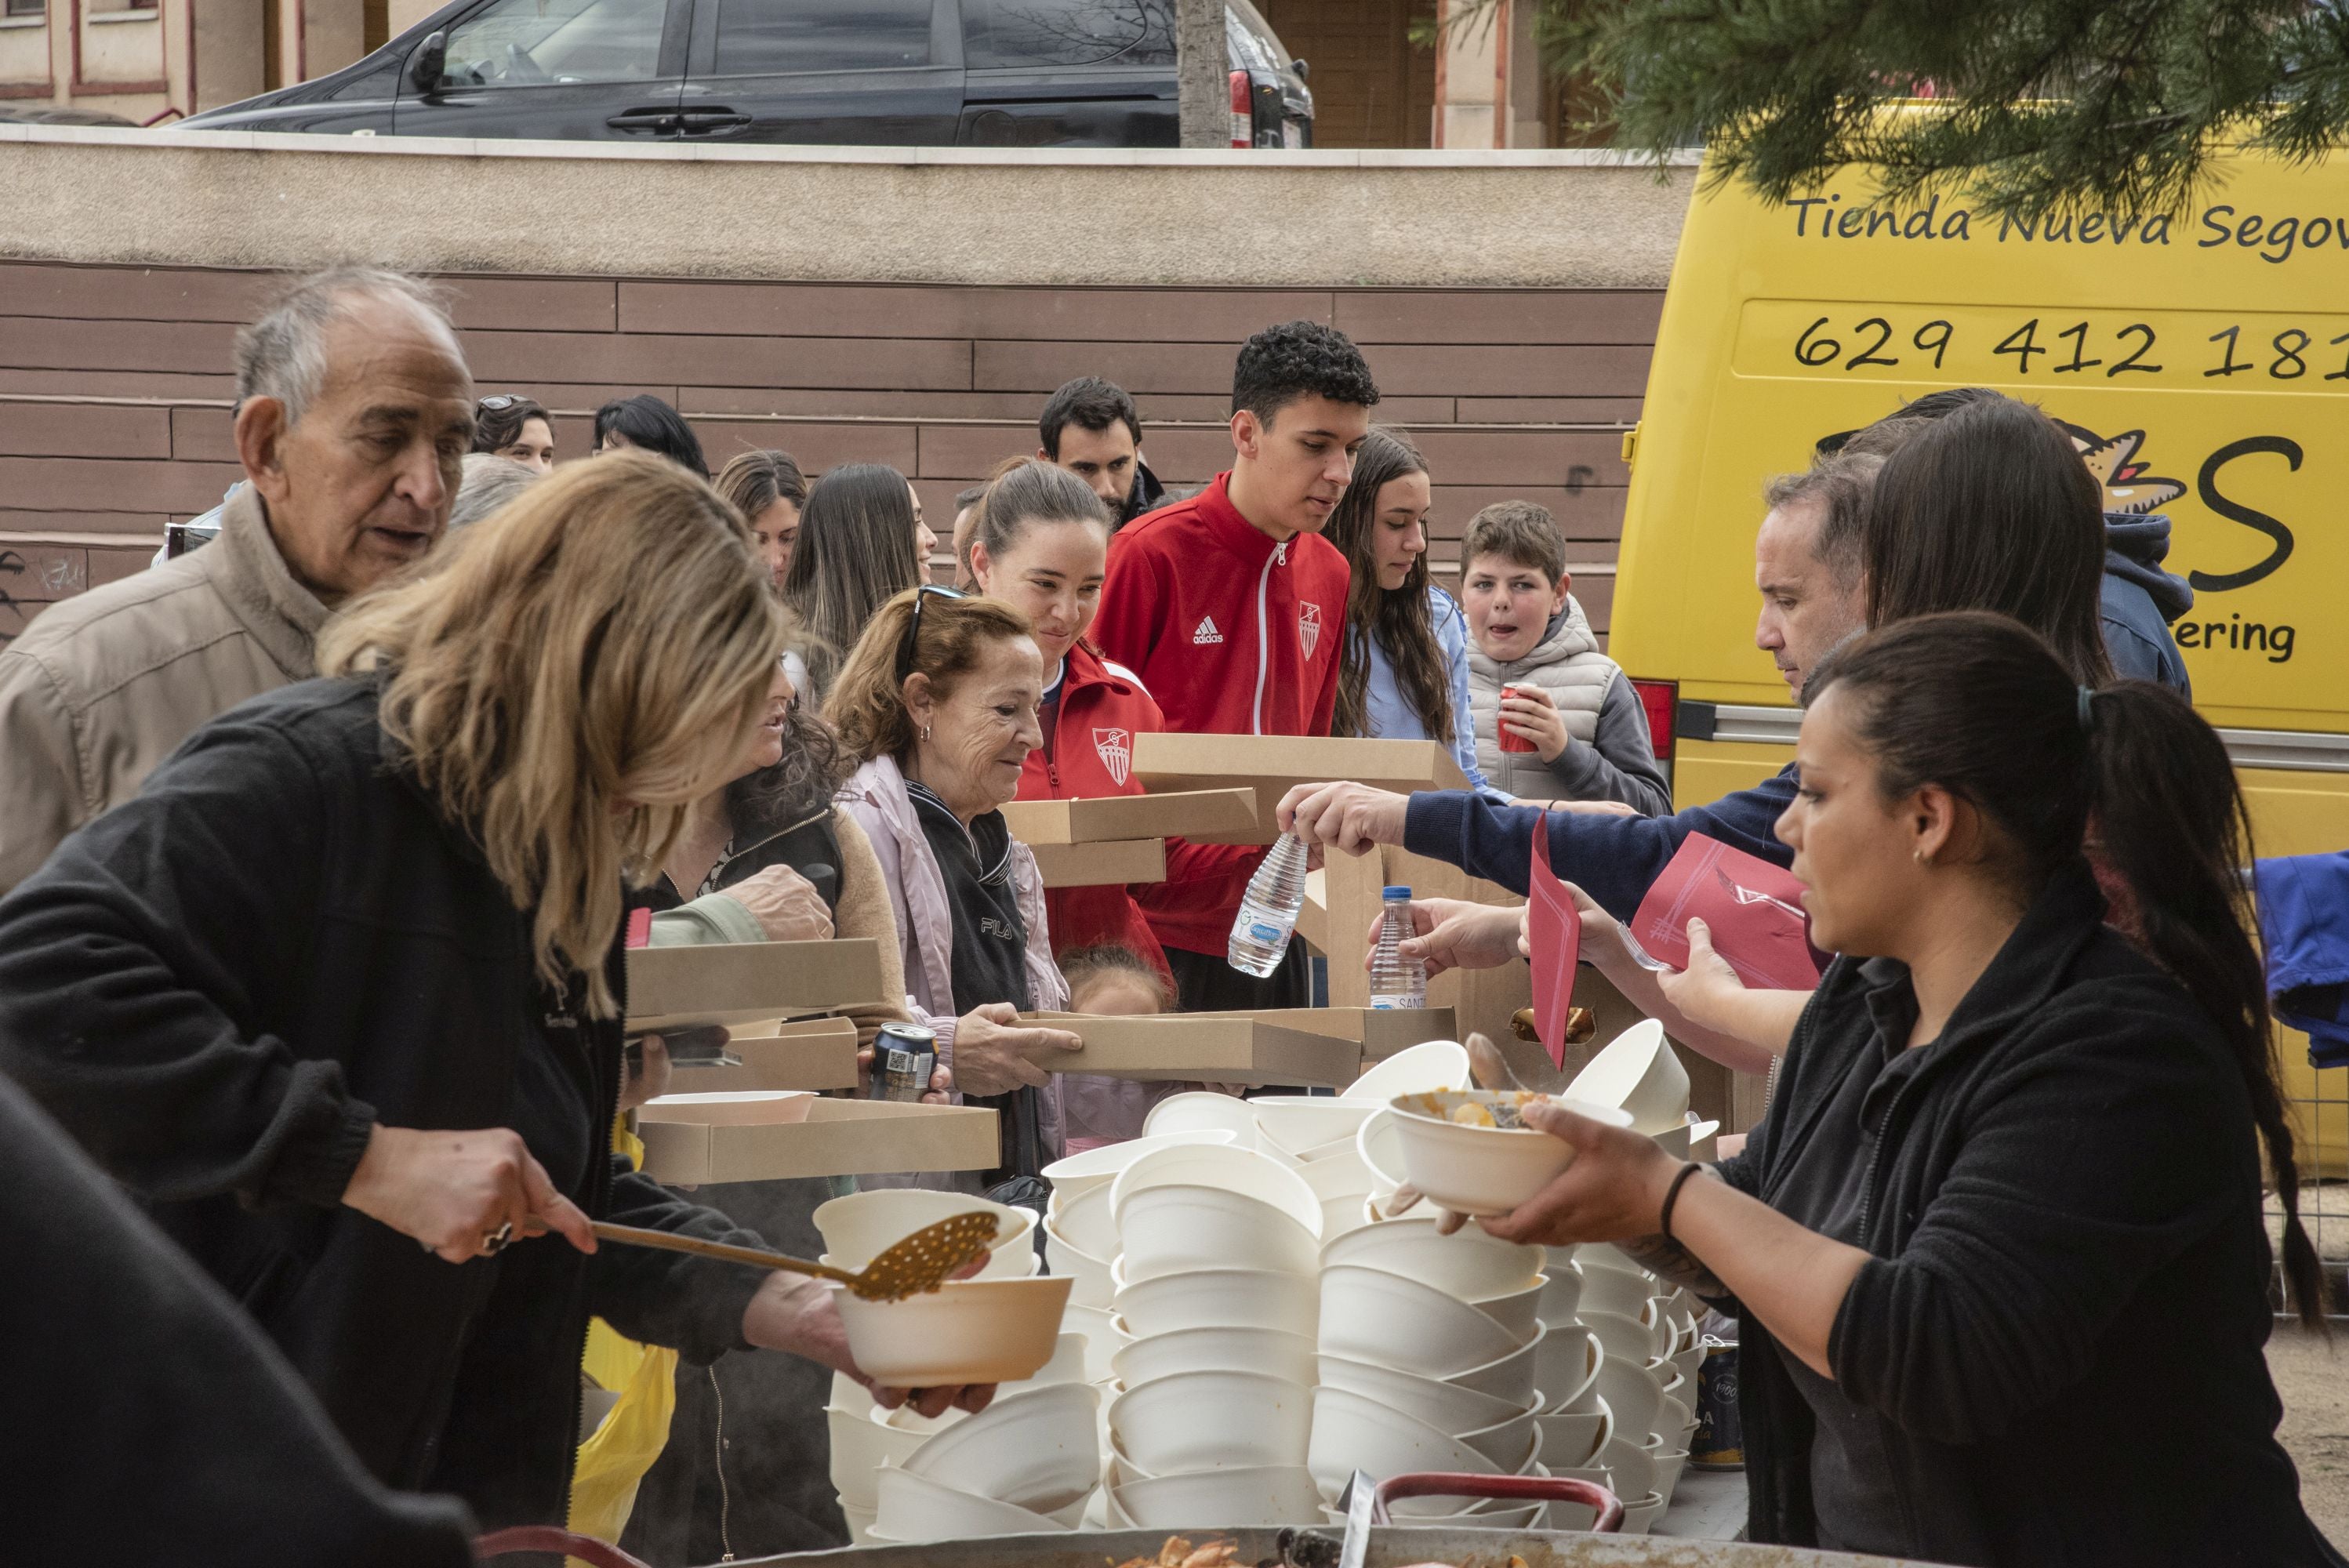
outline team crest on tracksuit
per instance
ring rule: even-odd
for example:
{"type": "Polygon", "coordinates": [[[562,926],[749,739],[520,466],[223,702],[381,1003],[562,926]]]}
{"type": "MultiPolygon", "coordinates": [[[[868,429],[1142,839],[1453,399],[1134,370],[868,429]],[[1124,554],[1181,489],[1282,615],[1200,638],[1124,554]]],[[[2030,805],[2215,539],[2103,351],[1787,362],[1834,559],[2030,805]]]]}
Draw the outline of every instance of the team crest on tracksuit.
{"type": "Polygon", "coordinates": [[[1311,603],[1300,603],[1299,610],[1299,629],[1300,644],[1304,656],[1309,660],[1313,656],[1321,631],[1321,610],[1319,604],[1311,603]]]}
{"type": "Polygon", "coordinates": [[[1097,753],[1114,783],[1122,788],[1127,780],[1130,769],[1132,751],[1132,735],[1128,729],[1094,727],[1092,735],[1097,753]]]}

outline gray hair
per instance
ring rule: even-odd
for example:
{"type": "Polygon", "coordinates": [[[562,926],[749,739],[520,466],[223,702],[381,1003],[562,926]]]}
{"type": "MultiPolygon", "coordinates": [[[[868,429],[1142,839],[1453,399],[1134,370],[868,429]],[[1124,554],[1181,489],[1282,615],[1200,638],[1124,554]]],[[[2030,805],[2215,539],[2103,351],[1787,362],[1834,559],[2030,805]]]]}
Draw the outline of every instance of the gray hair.
{"type": "Polygon", "coordinates": [[[396,300],[412,305],[446,341],[449,351],[461,365],[463,357],[440,294],[429,284],[407,274],[367,265],[341,265],[298,279],[261,318],[239,332],[235,343],[236,400],[239,407],[256,396],[273,398],[284,406],[287,426],[297,423],[324,388],[328,369],[325,346],[326,331],[366,304],[396,300]]]}
{"type": "Polygon", "coordinates": [[[1820,508],[1819,523],[1811,549],[1838,589],[1847,592],[1857,586],[1864,571],[1863,528],[1868,500],[1885,459],[1876,453],[1837,453],[1819,456],[1809,469],[1776,477],[1764,487],[1764,504],[1774,511],[1794,504],[1815,504],[1820,508]]]}
{"type": "Polygon", "coordinates": [[[460,485],[450,511],[448,527],[451,531],[478,521],[504,506],[523,490],[544,476],[520,461],[490,453],[472,453],[462,459],[460,485]]]}

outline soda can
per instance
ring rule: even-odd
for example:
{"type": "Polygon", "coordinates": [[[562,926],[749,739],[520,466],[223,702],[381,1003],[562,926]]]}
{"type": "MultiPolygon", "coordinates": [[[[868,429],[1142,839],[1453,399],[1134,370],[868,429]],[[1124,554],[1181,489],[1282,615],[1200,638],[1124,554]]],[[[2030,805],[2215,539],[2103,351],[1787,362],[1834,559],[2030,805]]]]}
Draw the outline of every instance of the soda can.
{"type": "Polygon", "coordinates": [[[891,1023],[884,1025],[876,1035],[867,1095],[874,1099],[916,1103],[928,1089],[936,1061],[936,1039],[933,1030],[911,1024],[891,1023]]]}
{"type": "Polygon", "coordinates": [[[1705,1354],[1699,1367],[1695,1412],[1698,1424],[1690,1442],[1689,1467],[1705,1470],[1741,1470],[1744,1466],[1738,1393],[1738,1345],[1708,1336],[1704,1341],[1705,1354]]]}
{"type": "MultiPolygon", "coordinates": [[[[1519,753],[1535,753],[1538,748],[1535,743],[1513,733],[1506,727],[1506,717],[1505,714],[1496,713],[1496,739],[1499,749],[1504,752],[1519,753]]],[[[1504,686],[1500,690],[1500,698],[1506,700],[1517,695],[1515,686],[1504,686]]]]}

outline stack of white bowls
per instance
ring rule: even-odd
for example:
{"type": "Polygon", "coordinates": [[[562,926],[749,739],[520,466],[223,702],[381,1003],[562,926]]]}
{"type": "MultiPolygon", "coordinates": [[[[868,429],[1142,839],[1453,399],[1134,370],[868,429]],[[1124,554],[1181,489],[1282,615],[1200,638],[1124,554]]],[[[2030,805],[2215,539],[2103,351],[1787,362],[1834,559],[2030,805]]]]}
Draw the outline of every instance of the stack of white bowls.
{"type": "Polygon", "coordinates": [[[1109,1460],[1106,1522],[1113,1528],[1283,1524],[1312,1520],[1319,1499],[1304,1467],[1310,1410],[1315,1303],[1314,1268],[1320,1243],[1321,1202],[1295,1170],[1255,1150],[1216,1144],[1180,1144],[1150,1149],[1116,1175],[1107,1202],[1118,1237],[1112,1305],[1126,1340],[1112,1362],[1122,1390],[1108,1409],[1109,1460]]]}
{"type": "MultiPolygon", "coordinates": [[[[1157,1149],[1188,1145],[1218,1146],[1249,1140],[1228,1127],[1196,1125],[1147,1132],[1143,1138],[1086,1150],[1046,1167],[1043,1173],[1053,1186],[1044,1222],[1044,1259],[1051,1274],[1073,1279],[1071,1306],[1107,1310],[1114,1287],[1111,1273],[1121,1250],[1117,1229],[1109,1206],[1113,1180],[1131,1163],[1157,1149]]],[[[1235,1105],[1242,1103],[1218,1094],[1174,1098],[1221,1100],[1235,1105]]]]}
{"type": "MultiPolygon", "coordinates": [[[[1539,1316],[1544,1251],[1501,1242],[1472,1228],[1443,1237],[1432,1214],[1368,1224],[1324,1244],[1320,1257],[1318,1374],[1309,1465],[1326,1504],[1333,1505],[1356,1469],[1380,1479],[1403,1472],[1434,1470],[1497,1475],[1540,1474],[1543,1402],[1535,1374],[1547,1334],[1539,1316]]],[[[1531,1526],[1543,1514],[1540,1504],[1506,1505],[1460,1498],[1422,1498],[1397,1501],[1395,1513],[1421,1521],[1445,1520],[1495,1528],[1531,1526]]]]}

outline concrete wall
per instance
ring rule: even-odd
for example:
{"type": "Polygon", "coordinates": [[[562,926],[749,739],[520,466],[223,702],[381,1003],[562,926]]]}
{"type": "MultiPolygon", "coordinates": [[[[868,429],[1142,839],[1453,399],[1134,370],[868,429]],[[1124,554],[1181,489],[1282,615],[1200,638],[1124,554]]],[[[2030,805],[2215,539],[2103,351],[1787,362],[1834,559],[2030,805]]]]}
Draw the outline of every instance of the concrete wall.
{"type": "Polygon", "coordinates": [[[0,257],[297,268],[357,257],[419,270],[970,284],[1660,287],[1669,273],[1694,170],[1630,165],[1611,154],[1579,151],[1072,151],[711,146],[676,150],[606,144],[128,132],[0,125],[0,257]]]}

